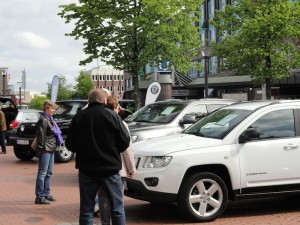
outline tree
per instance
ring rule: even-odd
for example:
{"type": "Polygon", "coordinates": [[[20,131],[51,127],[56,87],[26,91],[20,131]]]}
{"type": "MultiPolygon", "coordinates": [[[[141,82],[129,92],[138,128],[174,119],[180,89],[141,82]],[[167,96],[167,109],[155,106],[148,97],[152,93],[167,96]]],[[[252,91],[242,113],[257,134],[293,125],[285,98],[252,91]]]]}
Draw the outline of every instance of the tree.
{"type": "Polygon", "coordinates": [[[227,5],[224,11],[217,12],[213,23],[219,31],[219,35],[225,37],[219,42],[214,44],[212,48],[212,53],[224,60],[221,70],[230,71],[235,71],[240,75],[249,75],[259,84],[265,83],[267,91],[267,99],[271,98],[270,88],[272,79],[281,79],[288,76],[291,69],[300,67],[299,39],[300,35],[300,25],[299,20],[300,8],[299,1],[279,0],[236,0],[233,5],[227,5]]]}
{"type": "Polygon", "coordinates": [[[79,63],[83,65],[99,58],[118,69],[126,71],[132,75],[134,88],[134,98],[139,108],[139,89],[138,82],[140,73],[144,65],[151,63],[156,64],[164,60],[168,60],[177,68],[185,73],[191,66],[190,62],[197,52],[200,46],[199,35],[199,27],[195,26],[195,22],[199,24],[199,9],[202,3],[198,0],[121,0],[79,0],[79,6],[74,3],[66,5],[61,5],[62,11],[58,14],[68,23],[75,20],[75,27],[73,31],[67,35],[72,36],[76,39],[82,38],[85,41],[83,51],[89,56],[79,63]]]}
{"type": "Polygon", "coordinates": [[[93,89],[94,88],[93,83],[90,76],[83,72],[80,72],[80,75],[76,78],[77,84],[75,87],[75,94],[76,96],[79,95],[81,99],[87,99],[89,91],[93,89]]]}
{"type": "Polygon", "coordinates": [[[43,110],[43,104],[46,99],[46,97],[44,96],[35,96],[31,101],[29,105],[29,108],[32,108],[38,110],[43,110]]]}
{"type": "MultiPolygon", "coordinates": [[[[66,79],[65,76],[61,75],[59,75],[59,84],[58,89],[57,100],[67,100],[72,98],[74,94],[73,88],[71,84],[68,84],[66,79]]],[[[47,98],[51,99],[51,84],[49,83],[47,83],[48,87],[47,98]]]]}

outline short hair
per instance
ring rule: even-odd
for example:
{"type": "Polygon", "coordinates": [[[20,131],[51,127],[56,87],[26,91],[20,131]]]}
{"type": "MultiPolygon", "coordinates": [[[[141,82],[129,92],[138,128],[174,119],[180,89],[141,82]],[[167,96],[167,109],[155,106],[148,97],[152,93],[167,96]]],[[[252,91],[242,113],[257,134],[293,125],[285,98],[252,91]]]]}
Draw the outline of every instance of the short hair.
{"type": "Polygon", "coordinates": [[[53,101],[49,100],[45,100],[43,104],[43,111],[46,111],[46,109],[53,108],[55,108],[56,110],[57,106],[53,101]]]}
{"type": "Polygon", "coordinates": [[[109,96],[107,99],[107,108],[111,109],[112,110],[116,109],[117,108],[119,104],[118,97],[114,96],[109,96]]]}
{"type": "Polygon", "coordinates": [[[106,98],[106,94],[104,90],[100,89],[93,89],[89,92],[88,97],[88,102],[90,103],[95,102],[102,103],[104,102],[106,98]]]}

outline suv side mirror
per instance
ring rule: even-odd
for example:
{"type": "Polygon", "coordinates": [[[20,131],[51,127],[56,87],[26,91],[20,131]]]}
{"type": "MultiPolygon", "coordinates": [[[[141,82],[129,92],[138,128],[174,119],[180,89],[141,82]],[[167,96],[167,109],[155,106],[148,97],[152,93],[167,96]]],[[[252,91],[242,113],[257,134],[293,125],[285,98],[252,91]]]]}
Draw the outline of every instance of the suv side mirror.
{"type": "Polygon", "coordinates": [[[196,122],[196,120],[195,116],[191,115],[184,115],[182,119],[180,120],[179,124],[182,125],[187,124],[191,124],[196,122]]]}
{"type": "Polygon", "coordinates": [[[239,137],[239,142],[242,143],[246,143],[246,142],[254,140],[259,138],[260,137],[260,133],[258,129],[256,128],[249,128],[245,130],[239,137]]]}

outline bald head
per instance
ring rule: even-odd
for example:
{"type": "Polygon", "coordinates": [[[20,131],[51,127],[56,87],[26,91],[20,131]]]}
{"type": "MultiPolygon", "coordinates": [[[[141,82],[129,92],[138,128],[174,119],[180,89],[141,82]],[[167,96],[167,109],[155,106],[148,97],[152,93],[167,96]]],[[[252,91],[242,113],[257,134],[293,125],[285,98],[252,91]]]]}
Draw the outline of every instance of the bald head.
{"type": "Polygon", "coordinates": [[[89,103],[96,102],[106,104],[106,101],[107,95],[105,91],[101,89],[94,89],[90,91],[88,95],[88,101],[89,103]]]}
{"type": "Polygon", "coordinates": [[[112,96],[110,91],[109,90],[105,88],[100,88],[105,92],[106,96],[107,97],[108,97],[112,96]]]}

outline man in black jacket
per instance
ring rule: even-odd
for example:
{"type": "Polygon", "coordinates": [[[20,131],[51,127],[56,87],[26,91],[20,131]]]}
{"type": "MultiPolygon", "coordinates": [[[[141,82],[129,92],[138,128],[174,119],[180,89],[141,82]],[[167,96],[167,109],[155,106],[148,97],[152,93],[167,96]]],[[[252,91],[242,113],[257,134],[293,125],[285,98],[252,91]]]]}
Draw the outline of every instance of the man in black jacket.
{"type": "Polygon", "coordinates": [[[80,216],[79,221],[80,225],[93,225],[93,215],[96,195],[100,186],[105,190],[110,199],[112,224],[121,225],[125,224],[125,215],[122,190],[122,184],[119,172],[122,166],[120,153],[126,150],[130,142],[130,136],[120,117],[113,111],[105,107],[106,101],[106,95],[104,91],[100,89],[93,89],[88,96],[89,105],[86,109],[79,112],[72,120],[67,138],[65,142],[67,148],[76,154],[76,168],[79,169],[80,208],[80,216]]]}

